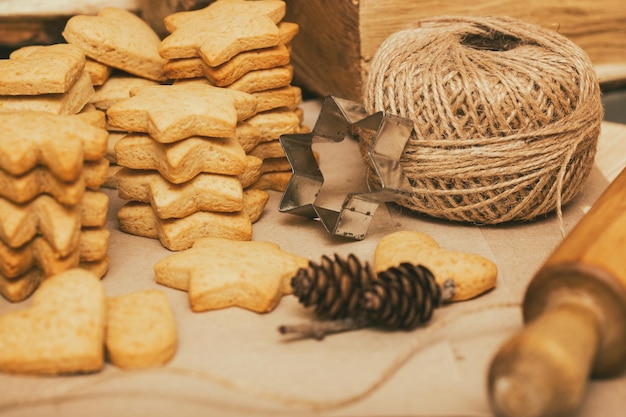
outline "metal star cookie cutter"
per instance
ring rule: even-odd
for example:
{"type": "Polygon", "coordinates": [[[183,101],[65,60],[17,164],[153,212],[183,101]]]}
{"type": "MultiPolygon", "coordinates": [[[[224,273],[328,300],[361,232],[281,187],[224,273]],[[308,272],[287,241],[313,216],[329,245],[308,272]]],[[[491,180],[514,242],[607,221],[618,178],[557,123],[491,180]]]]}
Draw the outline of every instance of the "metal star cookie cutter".
{"type": "Polygon", "coordinates": [[[292,169],[292,176],[283,194],[279,207],[279,211],[306,217],[319,219],[329,233],[357,240],[364,239],[377,208],[382,203],[394,201],[410,192],[410,184],[399,162],[405,146],[413,131],[413,124],[411,120],[382,112],[369,114],[361,104],[328,95],[324,101],[320,113],[313,129],[308,133],[282,135],[279,140],[292,169]],[[373,138],[367,154],[375,173],[380,181],[380,185],[376,190],[348,193],[339,211],[333,210],[315,203],[324,182],[324,178],[312,149],[313,143],[332,142],[342,142],[353,126],[373,132],[373,138]]]}

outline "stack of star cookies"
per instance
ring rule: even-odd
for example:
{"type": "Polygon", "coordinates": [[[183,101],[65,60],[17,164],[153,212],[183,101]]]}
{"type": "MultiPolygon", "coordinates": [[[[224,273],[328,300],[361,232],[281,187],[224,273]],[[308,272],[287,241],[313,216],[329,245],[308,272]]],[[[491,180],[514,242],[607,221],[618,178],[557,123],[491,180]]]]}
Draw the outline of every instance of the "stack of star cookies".
{"type": "Polygon", "coordinates": [[[107,256],[109,233],[105,226],[108,208],[108,196],[97,190],[106,177],[106,167],[102,176],[102,166],[108,165],[105,157],[108,135],[102,126],[102,120],[95,111],[73,116],[23,110],[25,111],[0,113],[0,235],[0,294],[12,302],[21,301],[31,295],[45,277],[76,267],[86,268],[102,278],[108,267],[107,256]]]}
{"type": "MultiPolygon", "coordinates": [[[[90,101],[90,105],[92,105],[99,111],[106,112],[111,105],[119,101],[129,98],[132,90],[141,87],[151,85],[159,85],[158,82],[144,78],[128,74],[116,74],[108,79],[104,84],[96,88],[96,90],[90,101]]],[[[102,186],[108,188],[117,188],[117,174],[122,167],[117,164],[117,158],[115,152],[115,144],[129,132],[111,126],[107,121],[106,128],[109,133],[108,147],[106,157],[109,162],[107,180],[102,186]]]]}
{"type": "Polygon", "coordinates": [[[257,135],[243,145],[247,153],[260,159],[262,175],[251,187],[262,189],[272,189],[283,191],[291,175],[291,170],[278,139],[283,134],[302,132],[302,113],[298,106],[302,100],[300,89],[291,85],[293,77],[293,68],[290,64],[290,42],[298,31],[298,24],[281,21],[285,14],[285,2],[281,0],[217,0],[204,9],[175,13],[165,18],[165,25],[170,34],[160,43],[159,52],[167,61],[164,67],[168,77],[175,80],[175,84],[186,83],[204,83],[225,89],[246,92],[257,98],[257,114],[244,121],[257,135]]]}
{"type": "Polygon", "coordinates": [[[252,235],[252,223],[258,219],[268,199],[267,192],[257,189],[244,192],[244,187],[257,181],[260,174],[260,159],[246,155],[241,144],[249,134],[250,127],[242,122],[256,115],[257,99],[250,94],[203,84],[145,86],[134,90],[131,97],[111,105],[107,111],[108,125],[130,132],[116,143],[115,150],[118,165],[124,167],[117,175],[119,197],[130,201],[117,212],[120,229],[130,234],[159,239],[162,245],[171,250],[182,250],[190,247],[201,237],[220,237],[236,240],[250,240],[252,235]]]}
{"type": "MultiPolygon", "coordinates": [[[[105,112],[92,104],[98,86],[105,83],[110,73],[110,67],[105,66],[86,57],[80,48],[67,44],[55,44],[53,45],[36,45],[26,46],[12,52],[7,60],[0,61],[0,69],[5,70],[0,77],[0,91],[5,94],[0,96],[0,112],[39,111],[53,114],[66,115],[81,114],[88,123],[103,127],[107,126],[105,112]]],[[[104,159],[99,164],[100,174],[104,168],[104,159]]]]}

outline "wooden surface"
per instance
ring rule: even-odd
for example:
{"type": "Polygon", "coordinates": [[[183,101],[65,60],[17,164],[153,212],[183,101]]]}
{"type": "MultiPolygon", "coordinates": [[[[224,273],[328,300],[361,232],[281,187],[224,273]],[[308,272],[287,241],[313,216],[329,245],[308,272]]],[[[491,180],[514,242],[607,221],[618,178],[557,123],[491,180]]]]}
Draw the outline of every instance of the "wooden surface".
{"type": "Polygon", "coordinates": [[[601,68],[599,74],[604,79],[616,80],[626,79],[626,17],[626,9],[623,0],[564,0],[556,2],[549,2],[542,0],[516,1],[510,0],[479,0],[471,2],[427,0],[413,1],[387,0],[339,0],[331,2],[319,0],[287,0],[287,19],[301,23],[301,32],[293,42],[293,57],[298,82],[316,94],[323,96],[331,94],[349,99],[361,101],[361,85],[367,74],[369,63],[380,44],[394,32],[409,27],[422,18],[445,14],[452,15],[507,15],[552,28],[567,36],[586,51],[593,63],[601,68]]]}
{"type": "MultiPolygon", "coordinates": [[[[339,417],[388,415],[491,416],[485,393],[485,374],[496,348],[522,326],[518,304],[533,273],[561,240],[560,229],[554,217],[525,224],[479,227],[433,220],[391,207],[380,207],[367,238],[359,243],[330,237],[317,222],[276,212],[280,194],[272,191],[269,204],[254,230],[254,240],[271,240],[286,249],[316,261],[323,255],[352,253],[368,261],[379,238],[396,230],[418,230],[432,235],[443,247],[480,254],[496,262],[500,271],[496,290],[469,302],[450,305],[437,311],[430,326],[411,332],[383,332],[371,329],[331,337],[323,341],[284,341],[276,331],[277,326],[311,319],[293,297],[285,297],[276,311],[262,316],[236,308],[201,314],[190,312],[186,294],[156,285],[152,269],[157,261],[170,254],[157,241],[124,234],[119,230],[115,214],[123,202],[110,190],[111,203],[107,226],[111,230],[110,269],[103,281],[108,296],[153,288],[165,290],[175,312],[181,342],[175,360],[161,368],[127,373],[109,364],[98,374],[40,378],[0,374],[0,417],[88,415],[185,416],[266,417],[280,415],[339,417]]],[[[565,228],[570,231],[606,187],[626,165],[626,125],[603,123],[594,170],[581,195],[564,209],[565,228]]],[[[301,35],[310,33],[321,41],[348,48],[361,43],[355,32],[347,32],[346,27],[358,27],[362,21],[358,11],[368,2],[342,1],[287,0],[309,13],[290,20],[301,23],[301,35]]],[[[334,95],[360,84],[360,76],[345,75],[346,66],[363,58],[361,47],[344,54],[311,41],[305,53],[294,58],[298,72],[328,87],[334,95]]],[[[625,405],[626,373],[612,379],[591,381],[577,417],[622,417],[625,405]]],[[[339,161],[342,176],[351,170],[348,155],[337,152],[333,155],[321,155],[322,165],[333,158],[339,161]]],[[[306,122],[311,127],[319,107],[309,101],[304,105],[306,122]]],[[[0,298],[0,313],[17,310],[29,304],[12,304],[0,298]]],[[[621,64],[600,64],[597,68],[614,68],[619,81],[621,64]]],[[[384,10],[369,9],[385,23],[384,10]]],[[[458,7],[476,7],[457,2],[458,7]]],[[[381,7],[389,2],[379,1],[381,7]]]]}

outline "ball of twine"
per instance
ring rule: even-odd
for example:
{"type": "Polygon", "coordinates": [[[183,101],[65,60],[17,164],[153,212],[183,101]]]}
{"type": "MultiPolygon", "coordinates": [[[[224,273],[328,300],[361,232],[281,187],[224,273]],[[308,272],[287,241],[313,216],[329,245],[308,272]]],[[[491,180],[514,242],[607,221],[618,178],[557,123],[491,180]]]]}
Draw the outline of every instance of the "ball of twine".
{"type": "MultiPolygon", "coordinates": [[[[556,210],[561,219],[561,206],[571,200],[580,190],[592,167],[603,114],[599,84],[588,56],[575,44],[555,31],[506,17],[464,17],[444,16],[420,21],[417,27],[394,33],[380,46],[372,60],[364,94],[364,103],[369,112],[384,111],[411,119],[416,130],[404,149],[400,162],[411,185],[411,193],[398,204],[415,211],[439,218],[482,224],[495,224],[510,221],[527,221],[556,210]]],[[[366,149],[372,138],[361,137],[361,148],[366,149]]]]}

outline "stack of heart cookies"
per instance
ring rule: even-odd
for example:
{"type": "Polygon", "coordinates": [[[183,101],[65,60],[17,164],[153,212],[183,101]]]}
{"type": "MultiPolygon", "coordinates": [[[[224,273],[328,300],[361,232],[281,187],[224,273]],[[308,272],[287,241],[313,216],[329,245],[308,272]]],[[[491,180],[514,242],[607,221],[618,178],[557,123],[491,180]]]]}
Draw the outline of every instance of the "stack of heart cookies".
{"type": "Polygon", "coordinates": [[[95,111],[73,116],[23,110],[25,111],[0,113],[0,188],[0,294],[14,302],[23,300],[32,294],[43,279],[54,274],[79,266],[102,278],[108,267],[108,251],[109,233],[105,226],[108,208],[108,196],[97,190],[105,179],[107,162],[105,158],[108,134],[102,126],[102,120],[95,111]]]}
{"type": "MultiPolygon", "coordinates": [[[[104,84],[112,74],[113,68],[109,66],[96,61],[87,56],[86,55],[84,70],[90,77],[91,83],[95,88],[104,84]]],[[[12,52],[9,56],[9,58],[14,59],[27,56],[29,54],[37,50],[51,45],[31,45],[22,47],[12,52]]]]}
{"type": "Polygon", "coordinates": [[[0,113],[28,110],[37,111],[55,114],[70,115],[80,112],[88,102],[94,92],[90,76],[85,70],[86,59],[84,53],[78,48],[64,44],[23,48],[12,53],[9,59],[0,60],[0,113]]]}
{"type": "Polygon", "coordinates": [[[302,100],[300,89],[291,85],[293,77],[293,68],[290,64],[290,43],[298,31],[298,24],[281,21],[285,14],[286,3],[281,0],[246,1],[242,0],[218,0],[203,9],[175,13],[166,17],[164,23],[170,34],[161,43],[159,49],[160,55],[167,60],[164,68],[168,77],[175,80],[175,84],[184,83],[204,83],[225,89],[246,92],[257,98],[257,114],[245,121],[246,127],[254,132],[254,136],[243,145],[247,153],[261,160],[261,175],[255,183],[254,188],[283,191],[291,175],[291,170],[278,139],[282,134],[299,133],[305,129],[302,125],[302,112],[298,107],[302,100]]]}

